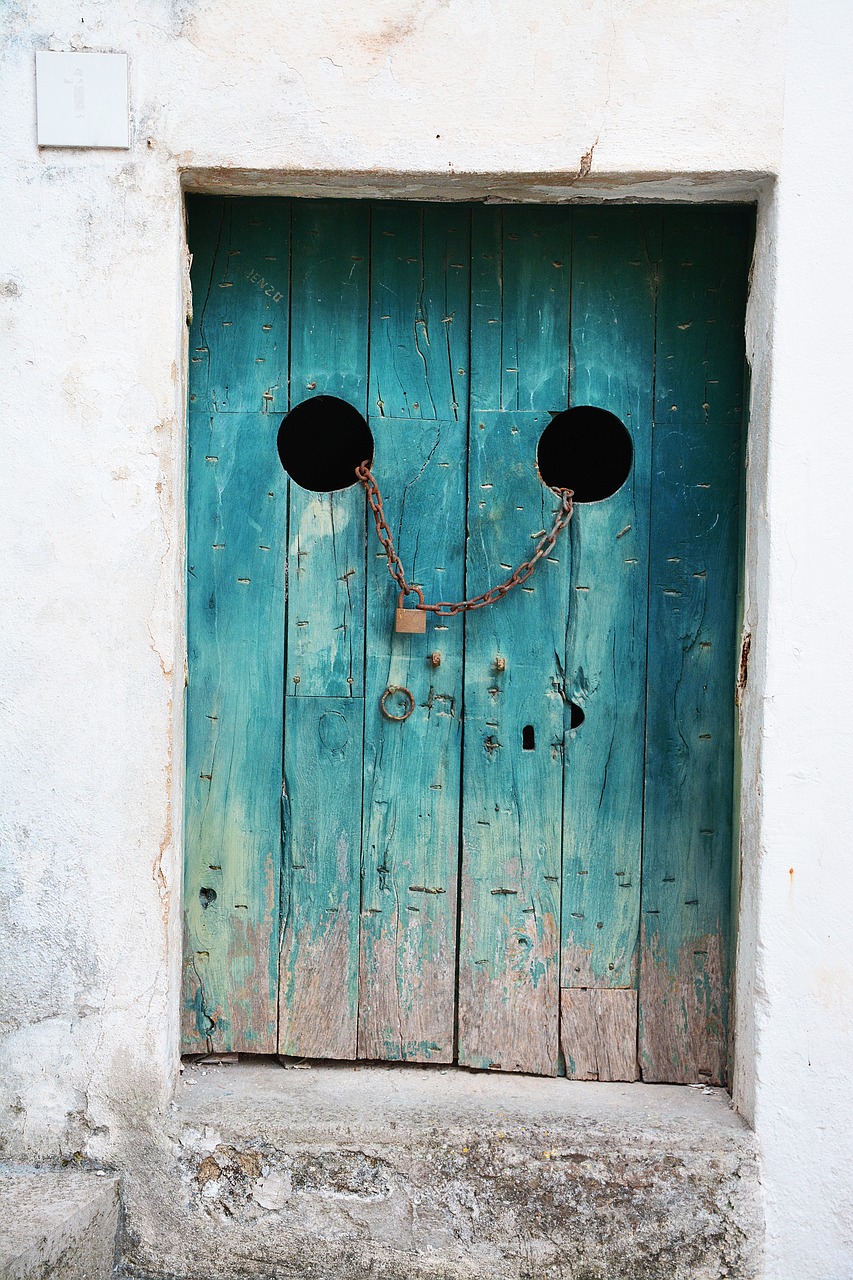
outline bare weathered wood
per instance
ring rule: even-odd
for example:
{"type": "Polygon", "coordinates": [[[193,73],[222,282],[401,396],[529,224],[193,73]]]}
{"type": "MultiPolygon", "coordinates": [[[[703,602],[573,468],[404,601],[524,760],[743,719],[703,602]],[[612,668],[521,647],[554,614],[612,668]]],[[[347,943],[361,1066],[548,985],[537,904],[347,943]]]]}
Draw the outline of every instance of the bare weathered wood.
{"type": "Polygon", "coordinates": [[[635,989],[606,988],[602,989],[563,988],[561,992],[561,1016],[560,1039],[567,1077],[571,1079],[609,1081],[634,1081],[640,1077],[637,1055],[637,993],[635,989]]]}
{"type": "Polygon", "coordinates": [[[285,834],[285,869],[282,916],[278,1050],[281,1054],[345,1059],[356,1057],[357,1015],[357,972],[363,707],[359,698],[287,698],[286,716],[287,750],[284,792],[285,834]]]}
{"type": "Polygon", "coordinates": [[[726,1021],[728,1000],[727,982],[728,970],[722,919],[712,933],[691,936],[676,949],[668,945],[659,922],[647,916],[643,921],[641,933],[640,1018],[640,1058],[643,1079],[649,1082],[724,1085],[728,1078],[726,1021]]]}

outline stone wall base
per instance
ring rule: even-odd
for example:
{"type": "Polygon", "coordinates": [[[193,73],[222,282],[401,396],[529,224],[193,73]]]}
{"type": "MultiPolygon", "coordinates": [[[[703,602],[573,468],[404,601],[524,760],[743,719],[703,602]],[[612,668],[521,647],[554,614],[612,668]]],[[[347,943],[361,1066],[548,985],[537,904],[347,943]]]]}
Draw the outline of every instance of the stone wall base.
{"type": "Polygon", "coordinates": [[[2,1166],[0,1170],[0,1280],[109,1280],[114,1274],[119,1213],[119,1180],[115,1175],[68,1168],[27,1168],[20,1166],[2,1166]]]}
{"type": "Polygon", "coordinates": [[[330,1064],[285,1068],[271,1060],[243,1061],[235,1065],[187,1067],[163,1132],[136,1139],[124,1162],[123,1275],[193,1280],[354,1280],[676,1280],[751,1280],[760,1274],[763,1227],[755,1142],[722,1090],[674,1086],[597,1084],[471,1073],[454,1069],[330,1064]]]}

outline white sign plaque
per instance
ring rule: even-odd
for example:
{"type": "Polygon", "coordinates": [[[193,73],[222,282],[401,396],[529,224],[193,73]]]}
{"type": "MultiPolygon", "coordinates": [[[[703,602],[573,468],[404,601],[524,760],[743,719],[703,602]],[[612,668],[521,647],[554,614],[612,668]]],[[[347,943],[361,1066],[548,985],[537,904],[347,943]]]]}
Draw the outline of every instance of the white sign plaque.
{"type": "Polygon", "coordinates": [[[38,146],[98,148],[129,148],[128,92],[128,59],[126,54],[104,53],[73,53],[38,51],[36,57],[38,146]]]}

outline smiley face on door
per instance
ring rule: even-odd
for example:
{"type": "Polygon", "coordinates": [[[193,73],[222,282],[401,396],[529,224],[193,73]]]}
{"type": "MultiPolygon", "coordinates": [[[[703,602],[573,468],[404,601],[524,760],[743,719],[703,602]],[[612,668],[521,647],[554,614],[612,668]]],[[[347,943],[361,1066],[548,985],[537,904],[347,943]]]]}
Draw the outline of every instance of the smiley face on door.
{"type": "MultiPolygon", "coordinates": [[[[353,565],[360,546],[367,559],[367,607],[359,626],[365,648],[364,766],[339,760],[333,772],[362,796],[359,1056],[448,1061],[455,998],[471,1063],[550,1071],[555,995],[538,986],[537,974],[552,971],[558,909],[552,887],[559,883],[560,814],[565,744],[584,721],[582,706],[569,695],[558,654],[572,600],[565,568],[571,560],[563,533],[572,510],[569,486],[584,507],[604,505],[629,478],[633,457],[631,436],[616,415],[589,405],[553,413],[481,414],[466,422],[392,421],[379,414],[367,419],[342,398],[321,394],[304,401],[279,423],[278,460],[293,482],[299,521],[288,542],[299,619],[294,658],[312,626],[312,602],[300,584],[313,561],[338,563],[338,579],[356,583],[343,550],[349,536],[353,565]],[[509,981],[516,1017],[525,1018],[525,993],[532,981],[542,1022],[532,1017],[527,1046],[514,1049],[503,1032],[485,1036],[475,1011],[509,981]],[[396,1042],[391,1032],[398,980],[408,989],[416,973],[422,997],[408,996],[404,1032],[396,1042]],[[463,970],[467,980],[456,993],[452,979],[460,872],[462,886],[463,970]],[[495,927],[502,938],[499,955],[488,963],[471,955],[495,927]],[[425,612],[398,599],[396,635],[390,624],[396,590],[409,585],[425,612]],[[534,797],[540,816],[529,832],[518,831],[524,806],[534,797]],[[358,480],[364,482],[379,537],[365,518],[358,480]],[[408,954],[405,979],[394,975],[401,948],[408,954]],[[426,631],[431,617],[429,650],[416,642],[426,631]]],[[[286,784],[294,822],[324,804],[292,756],[286,784]]],[[[301,675],[289,701],[291,719],[307,715],[301,675]]],[[[324,762],[318,777],[333,767],[319,738],[310,750],[324,762]]],[[[606,554],[621,566],[624,557],[617,540],[606,554]]],[[[313,597],[318,620],[330,602],[313,597]]],[[[340,714],[355,715],[352,701],[340,714]]]]}
{"type": "Polygon", "coordinates": [[[734,643],[748,210],[190,197],[196,313],[190,339],[187,765],[187,1048],[427,1062],[579,1076],[601,1071],[579,1029],[607,1010],[596,1031],[614,1079],[636,1073],[638,1009],[656,1007],[640,1028],[651,1079],[723,1078],[726,902],[730,848],[732,717],[728,686],[734,643]],[[423,629],[393,630],[399,590],[389,564],[414,588],[402,603],[408,623],[424,604],[480,599],[486,608],[427,613],[423,629]],[[387,544],[378,540],[355,468],[367,460],[382,496],[387,544]],[[565,486],[575,490],[572,520],[549,545],[565,486]],[[682,952],[693,966],[684,981],[667,966],[682,952]]]}

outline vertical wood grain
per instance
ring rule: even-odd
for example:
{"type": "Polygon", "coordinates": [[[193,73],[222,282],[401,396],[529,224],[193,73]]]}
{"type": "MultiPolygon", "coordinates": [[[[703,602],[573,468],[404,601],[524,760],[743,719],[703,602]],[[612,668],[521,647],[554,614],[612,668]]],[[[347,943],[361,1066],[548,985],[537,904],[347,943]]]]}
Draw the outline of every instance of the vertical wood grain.
{"type": "Polygon", "coordinates": [[[375,202],[372,207],[371,247],[370,376],[369,411],[371,417],[394,419],[466,420],[467,416],[470,288],[470,210],[464,205],[422,205],[409,202],[375,202]]]}
{"type": "Polygon", "coordinates": [[[278,199],[227,198],[188,196],[188,232],[193,253],[192,280],[194,318],[189,345],[190,373],[189,399],[191,407],[216,411],[277,411],[287,408],[289,236],[289,201],[278,199]]]}
{"type": "Polygon", "coordinates": [[[560,1039],[567,1077],[571,1079],[607,1081],[635,1081],[639,1076],[637,1057],[637,990],[630,988],[588,989],[564,988],[561,993],[561,1018],[560,1039]]]}
{"type": "MultiPolygon", "coordinates": [[[[459,973],[459,1061],[465,1065],[554,1075],[557,1066],[563,737],[562,665],[567,585],[564,545],[539,566],[534,577],[495,606],[472,613],[466,621],[462,892],[459,973]],[[529,726],[534,746],[525,750],[525,729],[529,726]]],[[[468,593],[478,593],[501,578],[533,548],[532,535],[552,523],[556,497],[540,483],[531,458],[548,416],[528,413],[474,414],[469,467],[468,593]]]]}
{"type": "Polygon", "coordinates": [[[703,424],[692,427],[656,426],[650,580],[649,666],[640,1003],[642,1067],[645,1080],[725,1083],[727,992],[725,947],[729,926],[729,893],[732,850],[732,810],[739,476],[742,455],[739,427],[733,424],[703,424]]]}
{"type": "Polygon", "coordinates": [[[190,344],[184,1048],[450,1062],[455,1048],[463,1066],[554,1074],[562,1057],[572,1078],[635,1079],[638,1005],[641,1067],[645,1080],[725,1082],[737,591],[743,442],[743,320],[753,212],[742,208],[503,208],[332,201],[290,201],[189,197],[194,315],[190,344]],[[506,578],[552,521],[556,500],[536,474],[536,443],[552,415],[570,404],[608,408],[628,426],[636,452],[629,482],[610,500],[577,508],[569,531],[529,581],[501,602],[463,618],[430,620],[424,637],[392,633],[396,594],[358,486],[330,495],[305,491],[282,474],[274,440],[285,410],[317,394],[338,395],[369,416],[388,517],[408,574],[433,599],[473,594],[506,578]],[[415,711],[403,725],[382,718],[378,701],[389,684],[412,689],[415,711]],[[570,731],[571,702],[585,713],[584,723],[570,731]]]}
{"type": "Polygon", "coordinates": [[[274,448],[277,420],[272,412],[286,395],[289,237],[288,202],[193,197],[187,201],[193,253],[194,319],[189,338],[190,364],[188,443],[188,682],[186,708],[185,883],[183,1050],[274,1052],[276,1030],[277,944],[279,890],[283,620],[284,602],[285,487],[274,448]]]}
{"type": "Polygon", "coordinates": [[[743,304],[749,249],[749,211],[673,210],[665,214],[659,309],[659,351],[673,351],[653,440],[647,737],[640,999],[640,1056],[644,1079],[720,1084],[726,1081],[727,942],[730,925],[730,870],[733,851],[732,810],[740,476],[743,458],[740,400],[743,384],[743,304]]]}
{"type": "MultiPolygon", "coordinates": [[[[364,696],[365,492],[355,480],[350,488],[330,493],[313,493],[290,481],[288,571],[287,664],[288,696],[364,696]]],[[[320,394],[340,397],[367,416],[369,206],[359,202],[307,201],[293,203],[293,246],[292,335],[290,371],[291,407],[320,394]]]]}
{"type": "MultiPolygon", "coordinates": [[[[559,945],[563,731],[562,671],[566,598],[565,546],[558,546],[532,579],[496,605],[470,614],[466,620],[463,841],[459,975],[459,1062],[470,1066],[554,1075],[558,1063],[559,945]]],[[[467,595],[477,594],[501,579],[532,551],[537,535],[552,522],[557,497],[540,482],[535,464],[538,439],[553,413],[567,406],[569,307],[567,266],[570,243],[570,214],[564,210],[474,210],[472,248],[477,277],[472,287],[472,397],[468,489],[467,595]],[[499,364],[495,364],[495,320],[503,327],[499,364]]]]}
{"type": "MultiPolygon", "coordinates": [[[[384,556],[374,555],[370,565],[368,614],[369,636],[365,746],[365,789],[359,1050],[363,1057],[420,1061],[451,1061],[453,1053],[462,683],[462,620],[429,621],[424,636],[393,633],[395,595],[384,556]],[[403,724],[386,719],[380,709],[381,695],[391,685],[409,688],[416,706],[403,724]]],[[[386,510],[408,572],[434,598],[460,596],[463,582],[464,472],[458,461],[464,449],[465,425],[458,423],[383,421],[376,434],[382,458],[381,475],[388,479],[386,510]]]]}
{"type": "MultiPolygon", "coordinates": [[[[361,835],[361,760],[363,735],[365,584],[365,498],[355,478],[352,487],[329,493],[315,493],[289,482],[288,583],[284,756],[287,831],[282,902],[280,1052],[352,1057],[356,1053],[361,835]],[[342,747],[332,729],[344,722],[347,742],[342,747]],[[334,700],[353,701],[347,713],[334,700]],[[317,1013],[320,1000],[326,1000],[326,1012],[317,1013]],[[304,710],[294,708],[303,699],[310,705],[304,710]],[[320,1027],[328,1031],[325,1051],[320,1027]],[[314,752],[310,765],[304,758],[305,751],[314,752]]],[[[318,394],[337,396],[366,414],[369,238],[369,206],[356,202],[310,201],[293,203],[290,407],[318,394]]]]}
{"type": "Polygon", "coordinates": [[[565,768],[562,986],[567,987],[631,987],[636,984],[641,879],[649,517],[655,325],[655,285],[662,227],[658,210],[618,208],[575,210],[572,264],[572,364],[571,405],[593,405],[615,414],[631,434],[634,452],[631,473],[621,490],[602,502],[576,505],[569,531],[571,575],[566,641],[566,694],[586,718],[568,737],[565,768]]]}
{"type": "Polygon", "coordinates": [[[743,416],[744,364],[744,320],[755,219],[754,207],[742,206],[672,207],[663,210],[665,256],[662,265],[658,308],[655,421],[664,424],[710,421],[740,424],[743,416]]]}
{"type": "Polygon", "coordinates": [[[184,1051],[275,1052],[280,832],[282,669],[284,593],[283,554],[285,522],[282,479],[277,463],[274,419],[262,414],[191,414],[189,423],[188,644],[185,915],[184,1051]]]}
{"type": "MultiPolygon", "coordinates": [[[[392,629],[397,592],[372,526],[369,530],[364,814],[359,1051],[360,1057],[448,1062],[453,1056],[462,686],[462,618],[428,620],[426,635],[397,635],[392,629]],[[389,685],[410,688],[415,709],[405,723],[393,723],[380,713],[380,697],[389,685]]],[[[370,362],[370,423],[376,443],[374,470],[385,495],[386,514],[409,579],[421,585],[429,600],[461,598],[464,584],[465,468],[467,416],[469,214],[467,209],[393,204],[373,207],[370,362]]]]}
{"type": "Polygon", "coordinates": [[[358,982],[355,960],[358,932],[363,742],[363,706],[359,699],[330,697],[288,698],[286,705],[287,746],[284,797],[286,835],[284,849],[288,889],[283,906],[279,1050],[280,1054],[348,1059],[356,1057],[357,1037],[358,982]]]}
{"type": "Polygon", "coordinates": [[[566,407],[568,390],[568,359],[571,233],[572,211],[566,208],[508,206],[500,212],[502,224],[502,262],[500,295],[502,300],[500,407],[506,410],[555,411],[566,407]]]}

